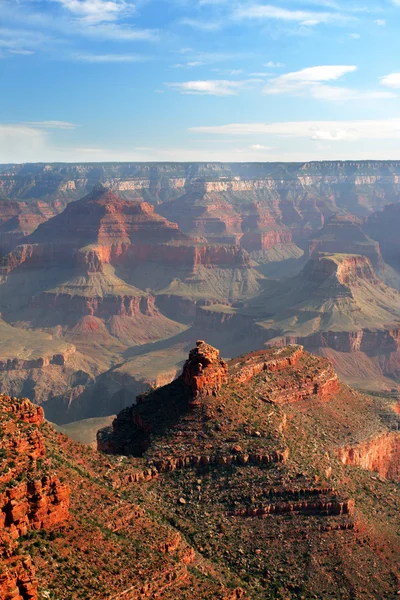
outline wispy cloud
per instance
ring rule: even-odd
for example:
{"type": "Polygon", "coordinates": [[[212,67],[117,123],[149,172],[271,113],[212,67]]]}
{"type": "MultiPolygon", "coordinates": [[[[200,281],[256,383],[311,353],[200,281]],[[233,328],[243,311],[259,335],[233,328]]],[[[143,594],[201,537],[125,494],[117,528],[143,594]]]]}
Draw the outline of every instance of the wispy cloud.
{"type": "Polygon", "coordinates": [[[135,9],[133,4],[124,0],[47,0],[48,4],[47,10],[40,10],[40,2],[23,0],[19,3],[8,0],[1,0],[0,5],[0,17],[4,23],[8,22],[10,26],[4,29],[9,35],[3,36],[0,28],[0,48],[4,39],[18,48],[31,49],[39,46],[53,53],[55,46],[60,46],[79,36],[95,40],[106,41],[130,42],[139,41],[155,41],[159,39],[159,30],[136,27],[132,20],[135,9]],[[15,28],[15,23],[20,25],[19,29],[15,28]]]}
{"type": "Polygon", "coordinates": [[[293,94],[311,93],[311,95],[317,95],[321,84],[339,79],[346,74],[357,70],[357,66],[347,65],[328,65],[324,66],[318,66],[306,68],[301,70],[284,74],[270,80],[268,84],[264,89],[264,93],[269,95],[284,94],[288,93],[293,94]]]}
{"type": "Polygon", "coordinates": [[[167,86],[184,94],[208,95],[219,96],[229,96],[236,95],[243,89],[256,82],[256,80],[232,81],[234,80],[200,80],[196,81],[190,81],[178,83],[168,83],[167,86]]]}
{"type": "Polygon", "coordinates": [[[260,20],[270,19],[275,20],[298,22],[310,26],[316,25],[320,23],[341,23],[354,20],[355,17],[337,12],[299,10],[295,10],[279,7],[273,5],[247,4],[238,7],[233,14],[233,18],[241,20],[245,19],[260,20]]]}
{"type": "Polygon", "coordinates": [[[291,138],[307,138],[312,140],[341,141],[351,141],[367,139],[400,139],[400,118],[395,118],[378,120],[328,121],[299,121],[268,123],[240,123],[217,126],[209,126],[193,127],[188,130],[193,133],[240,136],[264,135],[291,138]]]}
{"type": "Polygon", "coordinates": [[[17,49],[9,49],[8,51],[13,54],[25,56],[27,56],[35,54],[35,52],[31,50],[17,49]]]}
{"type": "Polygon", "coordinates": [[[74,129],[78,126],[75,124],[70,122],[54,120],[47,120],[49,121],[27,122],[22,124],[23,126],[27,126],[31,127],[49,129],[74,129]]]}
{"type": "Polygon", "coordinates": [[[269,61],[262,66],[266,66],[265,67],[276,69],[274,68],[282,68],[285,66],[284,64],[280,62],[269,61]]]}
{"type": "Polygon", "coordinates": [[[61,6],[82,21],[89,24],[94,24],[101,23],[105,21],[114,21],[132,14],[135,10],[135,5],[125,0],[56,0],[61,6]]]}
{"type": "Polygon", "coordinates": [[[214,32],[220,30],[223,24],[219,21],[217,21],[202,19],[185,18],[180,20],[180,24],[188,26],[202,31],[209,32],[214,32]]]}
{"type": "Polygon", "coordinates": [[[264,94],[271,95],[287,94],[296,95],[308,95],[316,99],[323,100],[337,101],[341,102],[350,100],[365,99],[376,99],[393,98],[394,94],[389,92],[361,90],[351,88],[332,85],[327,85],[327,83],[339,80],[345,75],[356,71],[357,67],[353,65],[326,65],[306,68],[301,70],[284,74],[270,80],[264,89],[264,94]]]}
{"type": "Polygon", "coordinates": [[[172,68],[192,68],[201,66],[205,65],[203,61],[189,61],[185,63],[179,63],[172,65],[172,68]]]}
{"type": "Polygon", "coordinates": [[[72,57],[78,61],[90,63],[128,63],[143,62],[149,59],[148,57],[139,55],[134,55],[130,54],[126,55],[111,54],[97,55],[77,54],[72,57]]]}

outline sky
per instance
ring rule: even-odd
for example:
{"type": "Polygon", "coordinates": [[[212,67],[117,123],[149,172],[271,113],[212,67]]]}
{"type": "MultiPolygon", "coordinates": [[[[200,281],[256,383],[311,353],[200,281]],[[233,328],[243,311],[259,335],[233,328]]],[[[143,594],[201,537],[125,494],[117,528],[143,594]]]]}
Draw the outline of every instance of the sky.
{"type": "Polygon", "coordinates": [[[185,161],[287,161],[379,159],[400,159],[400,0],[0,0],[0,162],[185,161]]]}

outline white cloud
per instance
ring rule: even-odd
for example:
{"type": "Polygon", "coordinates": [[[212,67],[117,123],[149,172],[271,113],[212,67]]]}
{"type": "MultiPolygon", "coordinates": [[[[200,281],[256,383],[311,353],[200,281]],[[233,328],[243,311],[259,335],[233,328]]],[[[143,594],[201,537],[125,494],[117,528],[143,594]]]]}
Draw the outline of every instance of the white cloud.
{"type": "Polygon", "coordinates": [[[279,62],[270,61],[266,63],[263,66],[270,68],[282,68],[285,66],[284,64],[279,62]]]}
{"type": "Polygon", "coordinates": [[[24,123],[23,125],[40,128],[51,129],[74,129],[78,126],[73,123],[62,121],[52,120],[48,120],[50,121],[28,122],[24,123]]]}
{"type": "Polygon", "coordinates": [[[350,33],[349,36],[350,37],[353,39],[360,39],[361,37],[361,35],[357,33],[350,33]]]}
{"type": "Polygon", "coordinates": [[[298,71],[288,73],[280,76],[273,80],[277,88],[295,85],[301,85],[311,83],[318,83],[328,81],[336,80],[348,73],[356,71],[358,67],[351,65],[325,65],[306,68],[298,71]]]}
{"type": "Polygon", "coordinates": [[[324,12],[301,10],[292,10],[271,5],[263,5],[253,4],[251,5],[242,5],[234,11],[234,17],[238,19],[269,19],[298,22],[302,23],[306,22],[311,23],[346,22],[355,18],[336,12],[324,12]]]}
{"type": "Polygon", "coordinates": [[[376,25],[382,27],[386,26],[387,23],[386,20],[382,19],[378,19],[374,21],[376,25]]]}
{"type": "Polygon", "coordinates": [[[326,66],[318,66],[306,68],[301,70],[284,74],[271,80],[264,89],[264,94],[270,94],[301,93],[313,91],[324,82],[337,80],[347,73],[354,72],[357,68],[356,66],[336,65],[330,65],[326,66]]]}
{"type": "Polygon", "coordinates": [[[135,5],[124,0],[57,0],[61,5],[64,8],[81,20],[89,24],[94,24],[101,23],[105,21],[114,21],[124,16],[131,14],[135,11],[135,5]]]}
{"type": "Polygon", "coordinates": [[[338,80],[346,74],[356,71],[358,67],[351,65],[329,65],[306,68],[298,71],[285,74],[270,80],[264,89],[264,94],[271,95],[285,94],[300,95],[308,95],[319,100],[326,100],[342,102],[344,101],[362,99],[376,99],[393,98],[394,94],[390,92],[370,91],[360,90],[340,86],[326,85],[327,82],[332,82],[338,80]]]}
{"type": "Polygon", "coordinates": [[[254,144],[249,147],[254,150],[259,151],[269,150],[270,148],[266,146],[259,144],[254,144]]]}
{"type": "Polygon", "coordinates": [[[42,130],[22,124],[14,124],[10,125],[4,124],[0,124],[0,162],[4,163],[16,161],[35,161],[42,153],[46,147],[46,138],[45,134],[42,130]]]}
{"type": "Polygon", "coordinates": [[[129,26],[117,23],[101,23],[103,24],[96,25],[92,24],[79,30],[75,30],[75,33],[86,36],[100,39],[120,42],[143,41],[156,41],[158,38],[158,31],[147,29],[136,29],[129,26]]]}
{"type": "Polygon", "coordinates": [[[78,54],[73,56],[74,59],[78,61],[92,63],[123,63],[142,62],[148,59],[147,57],[138,55],[119,55],[115,54],[95,55],[84,55],[78,54]]]}
{"type": "Polygon", "coordinates": [[[159,39],[159,31],[152,29],[141,29],[133,27],[126,19],[134,10],[134,5],[130,2],[123,0],[108,1],[104,0],[46,0],[62,7],[54,15],[49,12],[29,9],[37,6],[40,2],[19,2],[2,4],[0,0],[0,20],[7,20],[13,24],[24,24],[25,29],[5,28],[0,28],[0,47],[5,45],[4,40],[9,47],[27,49],[33,49],[40,46],[54,53],[55,46],[60,47],[65,44],[65,39],[80,36],[96,39],[122,42],[141,41],[154,41],[159,39]]]}
{"type": "Polygon", "coordinates": [[[200,80],[196,81],[190,81],[178,83],[168,83],[167,85],[171,88],[186,94],[209,95],[220,96],[229,96],[236,95],[242,89],[256,81],[256,80],[235,81],[229,80],[200,80]]]}
{"type": "Polygon", "coordinates": [[[35,52],[31,50],[17,49],[9,49],[8,51],[13,54],[25,56],[29,56],[34,54],[35,52]]]}
{"type": "Polygon", "coordinates": [[[400,139],[400,118],[392,118],[379,120],[341,121],[301,121],[266,123],[240,123],[218,126],[209,126],[193,127],[188,130],[193,133],[241,136],[263,135],[287,138],[304,138],[315,140],[342,141],[400,139]]]}
{"type": "Polygon", "coordinates": [[[190,61],[186,63],[179,63],[172,65],[172,68],[192,68],[202,66],[204,65],[204,62],[200,61],[190,61]]]}
{"type": "Polygon", "coordinates": [[[400,72],[396,72],[398,73],[392,73],[388,75],[384,76],[380,78],[380,82],[383,86],[395,89],[399,89],[400,87],[400,72]]]}

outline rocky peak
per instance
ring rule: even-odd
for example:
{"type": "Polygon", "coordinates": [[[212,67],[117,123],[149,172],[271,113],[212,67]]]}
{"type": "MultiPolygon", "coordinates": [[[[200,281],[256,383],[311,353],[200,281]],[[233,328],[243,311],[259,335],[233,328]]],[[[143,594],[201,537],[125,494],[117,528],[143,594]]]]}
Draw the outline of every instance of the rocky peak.
{"type": "Polygon", "coordinates": [[[350,284],[356,285],[359,280],[365,280],[376,284],[378,280],[369,259],[367,257],[354,254],[325,254],[321,253],[309,261],[303,271],[307,278],[316,283],[322,283],[330,278],[333,283],[349,286],[350,284]]]}
{"type": "Polygon", "coordinates": [[[193,398],[195,400],[202,396],[215,395],[220,389],[223,384],[227,383],[228,379],[228,367],[226,362],[221,358],[217,349],[203,341],[199,340],[196,344],[196,348],[192,349],[189,354],[189,357],[184,366],[182,375],[185,387],[190,390],[193,398]]]}

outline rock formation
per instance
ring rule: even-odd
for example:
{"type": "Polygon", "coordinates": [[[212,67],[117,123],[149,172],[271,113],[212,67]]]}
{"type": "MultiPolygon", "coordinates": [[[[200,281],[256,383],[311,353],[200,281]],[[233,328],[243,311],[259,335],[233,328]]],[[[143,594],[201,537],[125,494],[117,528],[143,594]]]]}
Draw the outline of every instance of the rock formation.
{"type": "Polygon", "coordinates": [[[354,254],[367,257],[371,263],[378,277],[390,286],[400,289],[400,274],[387,264],[384,261],[381,254],[379,243],[366,235],[362,228],[363,224],[361,220],[347,214],[348,215],[335,215],[328,220],[320,232],[308,242],[308,255],[309,257],[318,252],[329,253],[354,254]]]}
{"type": "Polygon", "coordinates": [[[199,310],[209,319],[213,316],[212,327],[214,331],[219,327],[221,331],[235,327],[245,335],[258,340],[258,344],[267,343],[273,345],[299,344],[311,351],[325,354],[334,360],[335,366],[344,377],[348,377],[349,362],[347,353],[358,353],[358,358],[352,364],[353,372],[350,381],[361,381],[367,374],[361,370],[371,371],[368,380],[378,376],[382,381],[387,377],[399,377],[399,353],[400,297],[399,292],[385,285],[376,275],[369,260],[365,256],[345,254],[321,254],[311,258],[299,275],[271,285],[267,291],[248,303],[247,307],[219,313],[218,307],[208,307],[199,310]],[[225,318],[229,324],[224,325],[225,318]]]}
{"type": "MultiPolygon", "coordinates": [[[[248,565],[238,573],[259,573],[268,562],[268,586],[282,575],[290,591],[294,580],[304,580],[304,571],[295,566],[305,548],[305,542],[318,549],[319,562],[331,573],[332,566],[328,566],[333,547],[338,561],[359,561],[361,552],[342,552],[342,543],[348,549],[359,544],[363,553],[369,553],[375,543],[366,534],[368,527],[363,516],[365,498],[356,490],[361,481],[375,496],[379,489],[375,475],[370,475],[366,469],[378,471],[384,476],[395,479],[399,434],[385,430],[373,404],[367,398],[341,385],[328,361],[311,355],[298,346],[253,352],[223,364],[216,349],[200,341],[185,364],[182,377],[173,383],[138,398],[137,404],[120,412],[111,429],[98,432],[98,448],[110,455],[122,453],[130,456],[126,483],[134,488],[150,481],[152,492],[156,489],[171,495],[169,514],[190,517],[190,529],[209,556],[226,556],[231,565],[248,565]],[[196,403],[190,403],[190,398],[198,392],[197,379],[200,375],[209,386],[196,403]],[[343,441],[356,438],[360,441],[350,446],[343,441]],[[221,366],[225,375],[223,384],[219,386],[221,366]],[[286,563],[290,564],[290,578],[286,580],[286,563]],[[228,539],[239,548],[225,547],[228,539]]],[[[353,593],[363,579],[363,589],[371,583],[360,572],[351,576],[353,593]]],[[[302,592],[311,587],[321,594],[321,579],[303,583],[302,592]]],[[[399,502],[389,483],[391,510],[399,502]]],[[[336,592],[326,583],[323,594],[334,596],[336,592]]],[[[253,598],[261,598],[264,591],[252,589],[253,598]]],[[[391,542],[386,539],[379,547],[388,549],[391,542]]],[[[344,585],[342,595],[350,598],[344,585]]]]}
{"type": "Polygon", "coordinates": [[[393,574],[397,566],[399,526],[398,517],[399,500],[394,481],[398,475],[398,431],[389,431],[384,415],[389,411],[397,419],[389,398],[368,397],[341,384],[326,359],[311,355],[299,346],[256,351],[225,363],[216,349],[205,342],[197,342],[178,380],[137,397],[137,404],[120,412],[111,429],[98,433],[98,445],[107,455],[71,441],[43,420],[43,410],[27,400],[0,396],[0,597],[9,600],[42,600],[43,593],[61,600],[84,597],[88,589],[92,600],[150,599],[257,600],[271,595],[337,598],[338,588],[344,600],[356,597],[394,598],[399,590],[393,574]],[[380,477],[368,470],[379,470],[380,477]]]}
{"type": "Polygon", "coordinates": [[[185,387],[190,390],[190,394],[194,401],[203,396],[212,394],[216,395],[223,384],[227,383],[228,379],[228,366],[219,356],[219,351],[202,341],[196,342],[196,348],[190,351],[189,357],[184,366],[182,375],[185,387]]]}
{"type": "MultiPolygon", "coordinates": [[[[349,382],[358,380],[383,389],[390,387],[390,378],[399,374],[397,316],[393,321],[384,307],[394,301],[392,291],[377,293],[381,281],[395,288],[400,286],[395,257],[386,264],[386,256],[394,256],[396,205],[373,216],[373,211],[399,199],[399,162],[335,162],[287,164],[188,164],[0,165],[0,310],[2,319],[16,329],[43,333],[75,347],[74,355],[58,352],[31,360],[22,359],[25,345],[1,356],[0,382],[9,394],[30,394],[35,401],[48,401],[48,416],[59,421],[113,413],[129,402],[122,387],[116,393],[115,407],[96,409],[94,380],[108,377],[139,351],[132,348],[157,342],[157,350],[169,344],[172,356],[180,343],[192,344],[206,333],[226,356],[243,353],[268,343],[298,343],[329,356],[349,382]],[[321,251],[348,255],[347,267],[316,256],[321,251]],[[371,259],[373,274],[366,262],[349,268],[355,254],[371,259]],[[277,285],[275,280],[288,276],[295,293],[288,289],[288,282],[277,285]],[[307,288],[324,302],[310,301],[307,288]],[[357,361],[343,355],[361,351],[357,361]],[[359,318],[372,308],[374,319],[359,318]],[[304,268],[303,252],[312,261],[304,268]],[[382,230],[387,231],[387,247],[382,230]],[[372,305],[365,299],[371,293],[372,305]]],[[[146,388],[161,380],[162,371],[147,379],[146,388]]],[[[180,354],[169,369],[176,374],[182,365],[180,354]]],[[[134,382],[142,377],[129,366],[134,382]]]]}
{"type": "Polygon", "coordinates": [[[384,259],[393,267],[400,272],[400,243],[399,238],[400,216],[400,204],[398,198],[396,203],[385,206],[382,211],[375,212],[367,218],[364,227],[365,231],[375,240],[379,242],[384,259]]]}
{"type": "Polygon", "coordinates": [[[6,600],[38,600],[37,582],[33,565],[30,557],[21,555],[18,551],[19,539],[34,530],[44,530],[49,531],[53,528],[64,524],[69,514],[69,488],[54,474],[44,472],[46,468],[41,466],[46,459],[45,441],[41,431],[43,420],[43,410],[26,399],[20,400],[6,396],[0,396],[0,424],[2,431],[0,442],[0,456],[5,466],[0,475],[0,556],[2,563],[0,573],[0,596],[6,600]]]}

